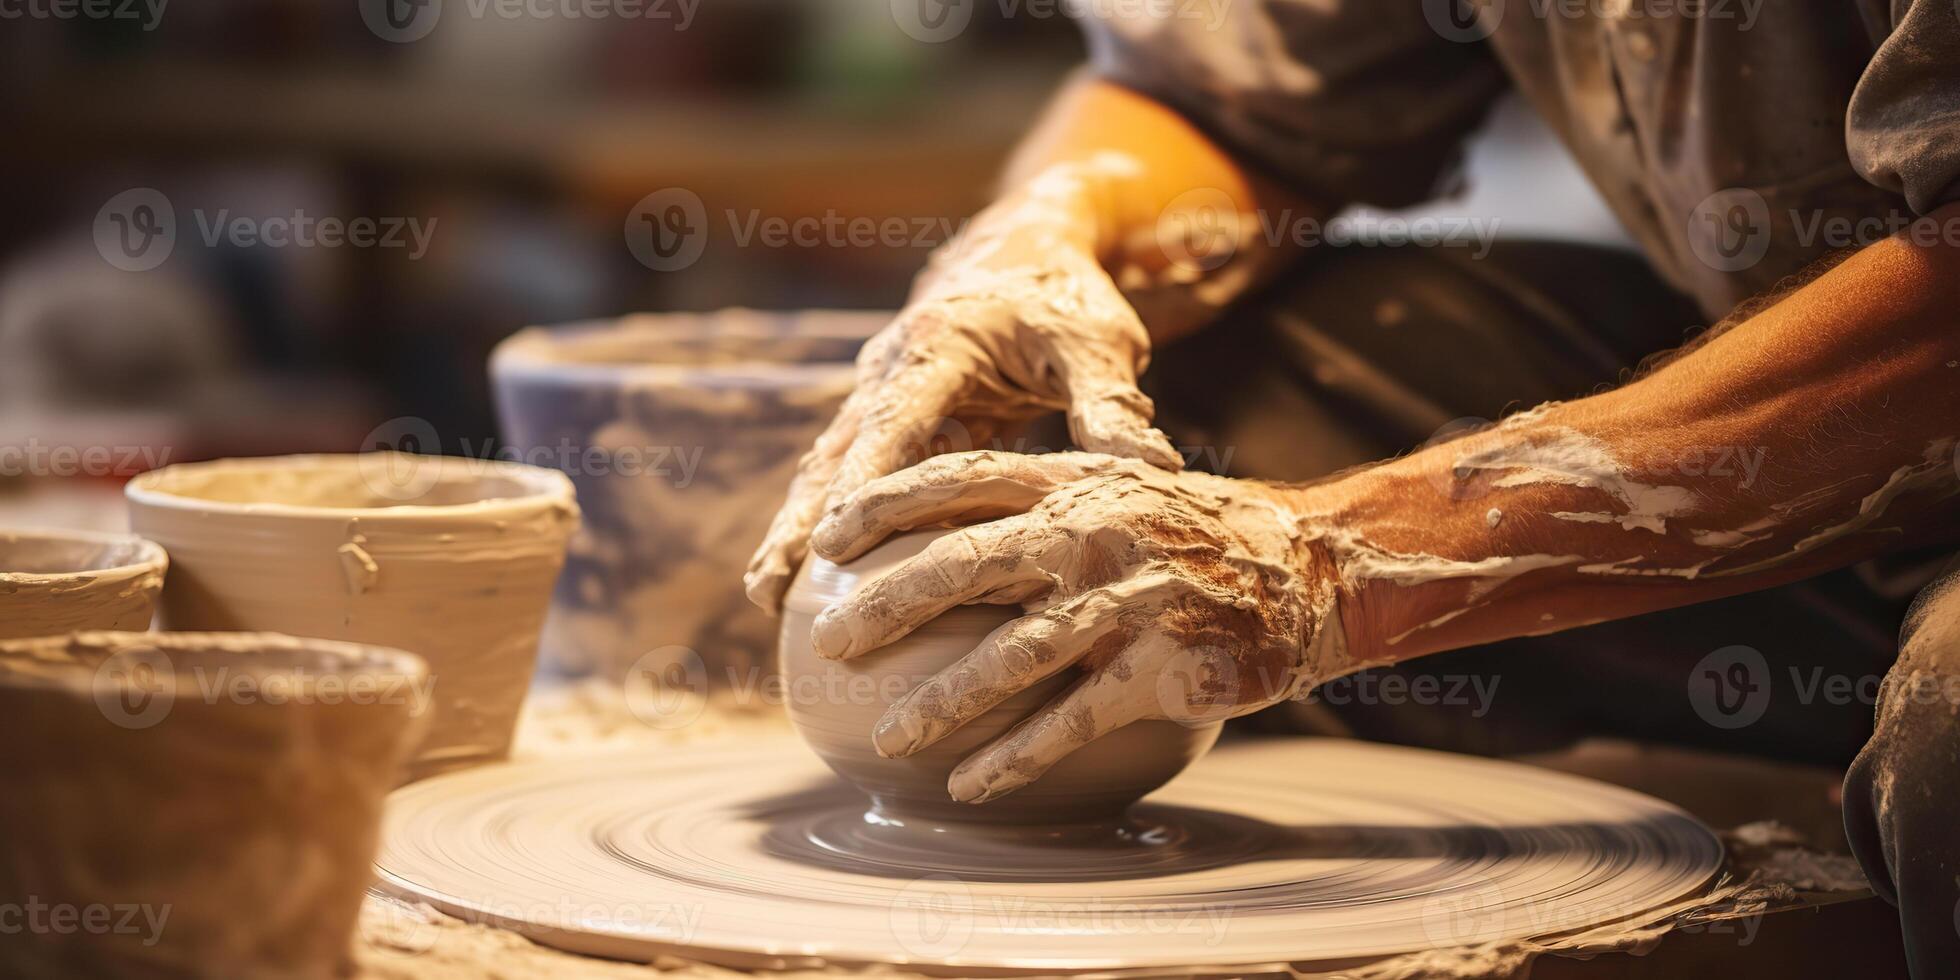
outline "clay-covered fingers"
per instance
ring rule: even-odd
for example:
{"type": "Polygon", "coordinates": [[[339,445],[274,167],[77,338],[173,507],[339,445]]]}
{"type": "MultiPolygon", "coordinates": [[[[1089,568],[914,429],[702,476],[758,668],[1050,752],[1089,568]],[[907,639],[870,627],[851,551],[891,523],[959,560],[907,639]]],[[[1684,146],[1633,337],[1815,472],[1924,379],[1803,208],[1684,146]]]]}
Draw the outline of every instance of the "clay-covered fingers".
{"type": "MultiPolygon", "coordinates": [[[[1055,353],[1055,366],[1068,399],[1067,417],[1072,441],[1086,451],[1145,461],[1164,470],[1177,471],[1183,469],[1183,458],[1166,435],[1154,426],[1154,404],[1138,387],[1139,358],[1124,352],[1124,345],[1116,343],[1084,343],[1072,340],[1059,345],[1055,353]]],[[[1142,325],[1136,322],[1129,332],[1144,337],[1142,325]]]]}
{"type": "Polygon", "coordinates": [[[891,324],[866,341],[855,362],[855,385],[834,417],[799,461],[786,496],[744,574],[745,591],[751,602],[773,615],[779,611],[783,597],[801,562],[807,557],[809,537],[831,499],[830,488],[844,456],[858,435],[861,418],[874,400],[879,383],[896,356],[900,333],[891,324]]]}
{"type": "Polygon", "coordinates": [[[1054,490],[1083,478],[1124,465],[1123,461],[1100,454],[1078,452],[1032,455],[993,451],[976,451],[937,456],[904,470],[873,480],[829,511],[810,539],[816,553],[833,561],[847,561],[864,553],[893,533],[927,526],[964,524],[1024,513],[1054,490]]]}
{"type": "Polygon", "coordinates": [[[1101,589],[1072,598],[1041,613],[1005,623],[959,661],[933,676],[889,707],[874,728],[873,739],[877,751],[886,758],[901,758],[923,750],[1014,695],[1081,660],[1100,641],[1117,633],[1123,597],[1110,589],[1101,589]]]}
{"type": "Polygon", "coordinates": [[[887,374],[866,400],[853,437],[828,486],[827,501],[834,505],[871,481],[900,469],[926,455],[926,447],[954,411],[975,367],[966,360],[950,358],[925,359],[901,352],[887,374]]]}
{"type": "Polygon", "coordinates": [[[1140,460],[1163,469],[1174,471],[1183,469],[1183,458],[1166,435],[1151,424],[1155,406],[1132,382],[1127,386],[1094,385],[1083,391],[1072,385],[1068,419],[1072,440],[1087,451],[1140,460]]]}
{"type": "Polygon", "coordinates": [[[819,614],[812,626],[811,644],[820,657],[846,659],[874,650],[905,635],[949,609],[1011,587],[1022,587],[1050,581],[1042,561],[1060,544],[1060,536],[1023,516],[957,531],[932,541],[922,552],[860,587],[819,614]]]}
{"type": "Polygon", "coordinates": [[[837,414],[811,447],[801,458],[784,501],[744,573],[745,591],[751,602],[773,615],[779,610],[784,593],[807,552],[810,534],[822,516],[827,502],[829,487],[847,446],[856,434],[863,403],[869,398],[869,389],[861,387],[848,396],[837,414]]]}
{"type": "Polygon", "coordinates": [[[961,763],[949,776],[948,791],[955,802],[983,803],[1015,791],[1035,781],[1066,756],[1095,739],[1149,716],[1156,704],[1153,690],[1138,690],[1133,682],[1122,678],[1129,672],[1103,669],[1091,673],[1045,707],[961,763]]]}

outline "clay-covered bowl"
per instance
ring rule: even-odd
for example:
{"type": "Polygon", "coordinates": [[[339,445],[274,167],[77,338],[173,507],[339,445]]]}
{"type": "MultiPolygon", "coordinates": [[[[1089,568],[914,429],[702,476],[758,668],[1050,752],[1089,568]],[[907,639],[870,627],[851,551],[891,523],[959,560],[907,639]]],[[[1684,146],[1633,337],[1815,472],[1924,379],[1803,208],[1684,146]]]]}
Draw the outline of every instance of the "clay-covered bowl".
{"type": "Polygon", "coordinates": [[[1047,703],[1081,674],[1070,668],[1014,696],[925,750],[901,760],[882,759],[873,747],[872,729],[889,704],[975,648],[994,629],[1022,614],[1018,606],[977,604],[955,607],[894,643],[845,662],[817,657],[810,643],[811,623],[823,609],[918,553],[946,530],[899,535],[863,556],[841,566],[812,556],[803,566],[786,597],[781,632],[781,667],[790,719],[803,739],[836,773],[868,793],[878,814],[938,821],[973,821],[1017,824],[1089,822],[1111,818],[1176,776],[1214,744],[1221,724],[1187,725],[1171,721],[1143,721],[1126,726],[1074,752],[1034,783],[1010,795],[978,805],[952,802],[946,780],[957,764],[1047,703]]]}
{"type": "Polygon", "coordinates": [[[773,667],[777,624],[743,596],[742,573],[786,492],[796,466],[853,386],[855,357],[865,338],[891,320],[886,313],[729,311],[650,315],[521,331],[499,345],[490,363],[504,443],[524,461],[560,467],[576,484],[585,524],[574,537],[546,628],[543,657],[555,672],[626,680],[648,652],[683,646],[700,658],[707,686],[752,688],[773,667]]]}
{"type": "Polygon", "coordinates": [[[168,564],[164,550],[155,543],[131,535],[62,530],[0,530],[0,640],[62,634],[82,630],[143,630],[149,627],[168,564]]]}
{"type": "Polygon", "coordinates": [[[44,916],[68,916],[73,929],[17,929],[0,941],[0,977],[231,977],[329,978],[351,973],[350,940],[370,872],[383,802],[418,734],[429,684],[422,660],[398,650],[264,634],[89,632],[0,643],[0,842],[0,897],[40,903],[44,916]]]}
{"type": "Polygon", "coordinates": [[[558,471],[504,461],[387,453],[234,459],[172,466],[141,475],[127,486],[133,528],[168,549],[173,565],[162,596],[161,620],[167,629],[267,631],[410,650],[428,661],[435,693],[434,716],[410,771],[415,778],[505,757],[533,674],[543,620],[578,514],[571,483],[558,471]]]}

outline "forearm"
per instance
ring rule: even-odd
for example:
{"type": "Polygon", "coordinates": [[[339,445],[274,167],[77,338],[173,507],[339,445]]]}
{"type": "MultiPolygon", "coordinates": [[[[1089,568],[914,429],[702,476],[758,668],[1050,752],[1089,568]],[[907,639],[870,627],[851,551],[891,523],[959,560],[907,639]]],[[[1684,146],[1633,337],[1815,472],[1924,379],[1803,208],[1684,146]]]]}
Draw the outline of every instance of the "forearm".
{"type": "MultiPolygon", "coordinates": [[[[1161,343],[1193,330],[1225,303],[1266,278],[1277,267],[1281,245],[1266,240],[1258,214],[1290,209],[1295,214],[1325,218],[1330,207],[1299,200],[1277,183],[1254,175],[1172,110],[1136,92],[1085,77],[1066,86],[1006,167],[1000,202],[974,221],[981,249],[967,248],[965,258],[1003,266],[1031,260],[1055,244],[1050,224],[1014,219],[1032,209],[1065,215],[1067,245],[1092,252],[1139,310],[1154,342],[1161,343]],[[1222,237],[1201,234],[1222,224],[1232,232],[1222,237]],[[1186,228],[1200,233],[1190,238],[1180,236],[1186,228]]],[[[930,269],[920,286],[929,286],[936,276],[930,269]]]]}
{"type": "Polygon", "coordinates": [[[1344,618],[1360,659],[1388,661],[1520,635],[1548,632],[1782,584],[1901,546],[1960,538],[1953,502],[1960,485],[1955,439],[1960,433],[1960,260],[1952,248],[1921,247],[1896,239],[1873,246],[1754,317],[1633,384],[1590,398],[1542,407],[1485,431],[1301,492],[1310,503],[1303,533],[1320,542],[1341,573],[1344,618]]]}

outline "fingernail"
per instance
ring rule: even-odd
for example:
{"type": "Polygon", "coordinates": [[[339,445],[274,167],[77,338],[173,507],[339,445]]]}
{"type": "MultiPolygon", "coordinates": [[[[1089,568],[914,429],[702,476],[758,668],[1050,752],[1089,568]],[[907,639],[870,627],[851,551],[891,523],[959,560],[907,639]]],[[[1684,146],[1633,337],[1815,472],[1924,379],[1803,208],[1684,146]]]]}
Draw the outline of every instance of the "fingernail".
{"type": "Polygon", "coordinates": [[[750,602],[772,616],[777,615],[780,609],[782,597],[785,592],[788,576],[772,571],[749,572],[745,577],[745,593],[750,602]]]}
{"type": "Polygon", "coordinates": [[[813,649],[822,657],[829,659],[843,659],[850,651],[852,637],[847,621],[838,611],[838,606],[831,606],[819,615],[812,625],[811,641],[813,649]]]}
{"type": "Polygon", "coordinates": [[[1001,773],[984,766],[962,767],[953,772],[949,778],[948,791],[955,802],[974,804],[986,803],[1019,788],[1001,773]]]}
{"type": "Polygon", "coordinates": [[[966,803],[978,802],[985,793],[984,782],[976,776],[961,770],[956,770],[949,778],[948,789],[950,796],[955,802],[966,803]]]}
{"type": "Polygon", "coordinates": [[[818,555],[828,560],[834,558],[837,550],[833,546],[833,538],[837,532],[835,521],[831,518],[825,518],[813,529],[810,540],[811,549],[818,555]]]}
{"type": "Polygon", "coordinates": [[[1150,436],[1148,448],[1155,451],[1157,458],[1154,462],[1161,467],[1173,470],[1181,470],[1184,465],[1184,457],[1161,431],[1153,429],[1148,431],[1150,436]]]}
{"type": "Polygon", "coordinates": [[[873,737],[874,746],[882,758],[891,759],[904,758],[916,752],[924,734],[906,709],[907,700],[903,699],[887,710],[875,726],[873,737]]]}

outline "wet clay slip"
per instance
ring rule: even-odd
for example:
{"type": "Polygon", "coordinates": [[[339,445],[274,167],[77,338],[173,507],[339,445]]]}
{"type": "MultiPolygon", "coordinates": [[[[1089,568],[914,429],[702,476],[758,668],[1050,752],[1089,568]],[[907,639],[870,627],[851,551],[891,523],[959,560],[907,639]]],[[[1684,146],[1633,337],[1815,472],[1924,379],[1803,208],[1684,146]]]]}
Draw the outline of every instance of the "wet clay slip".
{"type": "Polygon", "coordinates": [[[434,718],[410,769],[413,777],[504,757],[533,671],[541,624],[578,514],[570,482],[558,472],[514,463],[374,452],[360,456],[308,456],[230,460],[170,467],[140,476],[128,486],[134,528],[168,548],[174,567],[163,596],[162,620],[171,629],[263,630],[388,646],[413,652],[429,661],[435,695],[434,718]]]}
{"type": "Polygon", "coordinates": [[[993,823],[1050,824],[1106,820],[1173,778],[1213,744],[1221,727],[1218,723],[1188,726],[1172,721],[1143,721],[1124,727],[1073,753],[1030,786],[991,802],[975,805],[952,802],[946,780],[955,766],[1055,697],[1079,675],[1067,669],[1008,699],[932,746],[904,759],[882,759],[872,746],[872,729],[889,704],[975,648],[994,629],[1022,614],[1018,605],[971,605],[956,607],[892,644],[848,661],[829,661],[814,654],[810,641],[811,622],[823,609],[920,552],[944,530],[904,534],[842,566],[814,557],[805,563],[786,596],[781,631],[781,664],[790,719],[809,746],[840,775],[870,795],[876,812],[885,816],[993,823]]]}
{"type": "Polygon", "coordinates": [[[0,977],[264,977],[303,980],[348,975],[352,932],[369,873],[383,801],[418,733],[428,679],[423,661],[403,651],[272,635],[93,632],[0,643],[0,841],[0,902],[39,902],[44,909],[109,910],[109,922],[92,929],[16,929],[0,939],[0,977]]]}
{"type": "Polygon", "coordinates": [[[0,530],[0,640],[55,635],[81,630],[143,630],[149,627],[168,564],[163,548],[135,536],[76,531],[0,530]]]}
{"type": "Polygon", "coordinates": [[[505,444],[525,462],[564,468],[576,485],[586,524],[574,538],[545,633],[546,662],[564,673],[624,678],[648,652],[683,646],[699,657],[711,686],[753,685],[774,666],[776,622],[744,599],[741,573],[783,499],[797,463],[853,386],[855,354],[865,338],[890,320],[886,313],[772,313],[732,310],[711,314],[673,314],[520,332],[500,345],[491,364],[505,444]]]}

